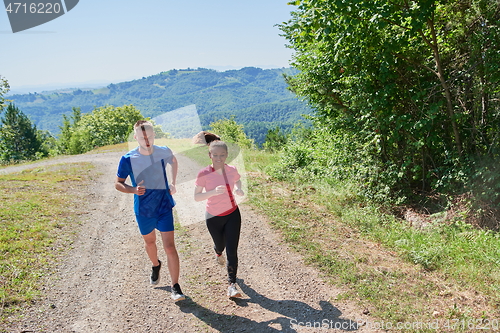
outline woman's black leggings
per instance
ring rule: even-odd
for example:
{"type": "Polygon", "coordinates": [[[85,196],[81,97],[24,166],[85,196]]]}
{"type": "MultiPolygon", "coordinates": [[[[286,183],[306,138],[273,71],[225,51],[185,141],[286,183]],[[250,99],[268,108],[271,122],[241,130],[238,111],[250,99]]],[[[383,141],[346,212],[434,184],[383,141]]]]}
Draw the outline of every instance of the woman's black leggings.
{"type": "Polygon", "coordinates": [[[235,211],[225,216],[213,216],[206,212],[206,224],[214,243],[214,249],[217,254],[221,254],[226,248],[227,263],[228,279],[229,283],[235,283],[238,265],[238,259],[237,252],[239,241],[241,226],[241,217],[239,209],[238,207],[235,211]]]}

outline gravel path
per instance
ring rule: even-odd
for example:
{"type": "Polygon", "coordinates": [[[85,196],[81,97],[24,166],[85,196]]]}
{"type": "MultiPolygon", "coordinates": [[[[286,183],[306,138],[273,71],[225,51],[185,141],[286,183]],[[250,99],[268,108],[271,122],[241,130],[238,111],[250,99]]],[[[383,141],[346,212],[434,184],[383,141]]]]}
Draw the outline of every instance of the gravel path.
{"type": "MultiPolygon", "coordinates": [[[[239,300],[227,299],[225,269],[217,265],[214,259],[211,240],[203,220],[204,204],[192,201],[193,186],[192,182],[200,166],[179,154],[179,178],[178,192],[174,197],[178,203],[176,211],[181,227],[176,233],[176,241],[181,260],[181,285],[188,299],[175,303],[170,299],[170,282],[166,268],[162,270],[162,279],[159,285],[153,287],[149,285],[150,264],[145,253],[132,211],[132,196],[116,191],[113,185],[117,164],[122,153],[107,153],[79,155],[0,170],[0,173],[12,172],[46,163],[89,161],[95,164],[100,175],[94,184],[90,184],[88,195],[88,213],[83,215],[72,248],[47,280],[42,298],[27,309],[21,322],[14,323],[9,329],[13,332],[190,332],[330,332],[345,331],[374,332],[369,327],[355,324],[369,319],[361,309],[346,301],[339,301],[335,298],[342,291],[327,284],[316,270],[303,264],[301,256],[287,247],[276,232],[271,230],[265,218],[256,214],[247,204],[240,205],[242,216],[242,232],[239,250],[239,262],[238,283],[245,296],[239,300]]],[[[164,252],[160,252],[160,258],[166,260],[164,252]]]]}

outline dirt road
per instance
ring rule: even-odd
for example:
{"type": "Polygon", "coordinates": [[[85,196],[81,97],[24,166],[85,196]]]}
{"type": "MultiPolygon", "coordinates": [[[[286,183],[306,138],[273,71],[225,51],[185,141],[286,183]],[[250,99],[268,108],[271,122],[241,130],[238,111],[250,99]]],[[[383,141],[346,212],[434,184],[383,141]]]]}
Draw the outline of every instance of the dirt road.
{"type": "MultiPolygon", "coordinates": [[[[179,156],[179,192],[175,197],[179,204],[177,212],[181,226],[176,233],[176,241],[181,260],[181,276],[180,283],[188,299],[175,303],[170,298],[170,282],[166,267],[162,271],[162,279],[159,285],[152,287],[149,283],[150,267],[132,211],[132,196],[115,191],[113,184],[120,152],[74,156],[56,161],[66,163],[85,160],[95,163],[99,175],[95,183],[88,186],[88,214],[82,215],[81,225],[77,227],[73,247],[47,280],[41,299],[27,309],[21,321],[13,324],[9,329],[13,332],[210,332],[323,332],[349,331],[374,332],[365,325],[356,324],[370,319],[363,311],[347,301],[337,301],[336,297],[341,291],[325,283],[317,271],[305,265],[300,255],[289,249],[269,226],[265,218],[255,213],[249,206],[242,204],[242,232],[239,250],[238,284],[245,295],[241,300],[229,300],[226,295],[226,274],[224,268],[216,264],[212,251],[212,243],[203,220],[203,206],[180,204],[193,190],[190,180],[200,167],[184,156],[179,156]]],[[[21,167],[14,167],[0,172],[19,171],[21,167]]],[[[165,254],[161,252],[160,258],[166,260],[165,254]]]]}

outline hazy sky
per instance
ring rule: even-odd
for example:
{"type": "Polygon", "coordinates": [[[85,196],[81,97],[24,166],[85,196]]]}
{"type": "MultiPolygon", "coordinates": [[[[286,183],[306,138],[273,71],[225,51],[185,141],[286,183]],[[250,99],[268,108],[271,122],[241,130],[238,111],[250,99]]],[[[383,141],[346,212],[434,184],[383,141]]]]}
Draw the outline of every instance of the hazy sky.
{"type": "Polygon", "coordinates": [[[76,7],[59,18],[34,28],[22,32],[12,33],[6,11],[0,13],[0,37],[2,41],[0,56],[0,75],[8,79],[12,90],[26,86],[96,82],[119,82],[156,74],[162,71],[173,69],[205,67],[220,70],[250,66],[265,68],[289,67],[292,51],[284,46],[288,42],[280,35],[280,30],[274,25],[288,20],[294,7],[287,5],[288,0],[254,0],[250,1],[224,0],[207,1],[195,0],[80,0],[76,7]]]}

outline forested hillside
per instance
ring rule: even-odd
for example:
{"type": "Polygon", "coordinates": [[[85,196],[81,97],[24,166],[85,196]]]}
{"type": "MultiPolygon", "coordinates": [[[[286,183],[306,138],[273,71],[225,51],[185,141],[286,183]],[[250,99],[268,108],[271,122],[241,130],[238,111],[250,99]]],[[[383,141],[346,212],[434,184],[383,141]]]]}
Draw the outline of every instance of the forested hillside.
{"type": "Polygon", "coordinates": [[[112,105],[117,106],[133,104],[144,116],[154,117],[169,111],[189,105],[195,104],[203,127],[213,121],[234,114],[237,122],[243,124],[248,135],[259,143],[263,142],[268,129],[277,127],[288,128],[302,119],[301,115],[311,112],[305,102],[298,101],[295,95],[288,91],[282,74],[292,75],[296,72],[292,69],[273,69],[265,70],[258,68],[248,67],[242,69],[222,72],[200,68],[196,69],[172,70],[133,81],[111,84],[104,88],[92,90],[71,89],[64,91],[57,91],[8,96],[33,122],[40,129],[48,130],[54,134],[59,133],[63,114],[70,115],[73,107],[80,107],[83,113],[91,112],[96,106],[112,105]]]}

